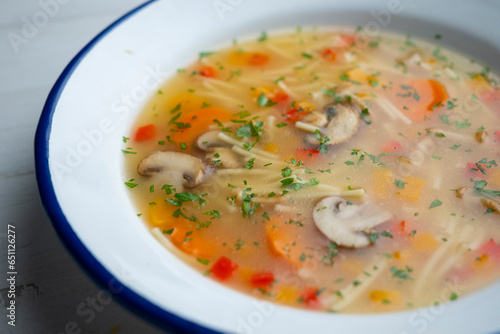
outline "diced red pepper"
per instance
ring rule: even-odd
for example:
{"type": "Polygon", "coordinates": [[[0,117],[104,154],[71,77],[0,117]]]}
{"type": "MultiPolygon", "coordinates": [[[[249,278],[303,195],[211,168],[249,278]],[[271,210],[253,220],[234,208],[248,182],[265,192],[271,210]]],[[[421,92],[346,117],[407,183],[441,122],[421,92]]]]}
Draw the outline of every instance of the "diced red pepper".
{"type": "Polygon", "coordinates": [[[148,124],[150,125],[143,126],[138,129],[135,136],[135,140],[138,141],[143,141],[151,139],[155,137],[156,135],[156,126],[153,124],[148,124]]]}
{"type": "Polygon", "coordinates": [[[319,290],[318,288],[314,287],[305,287],[301,295],[301,297],[302,301],[310,307],[315,307],[319,306],[318,294],[319,290]]]}
{"type": "Polygon", "coordinates": [[[328,61],[335,61],[337,57],[336,53],[331,48],[327,48],[329,49],[324,50],[321,55],[323,59],[327,60],[328,61]]]}
{"type": "Polygon", "coordinates": [[[481,167],[479,168],[476,164],[476,163],[469,162],[466,166],[466,173],[467,177],[474,178],[481,178],[483,179],[487,177],[489,169],[487,164],[477,164],[481,167]]]}
{"type": "Polygon", "coordinates": [[[264,272],[260,273],[257,273],[252,275],[250,281],[252,286],[255,287],[265,287],[269,286],[273,282],[275,278],[273,273],[271,272],[264,272]]]}
{"type": "Polygon", "coordinates": [[[496,138],[496,142],[500,142],[500,131],[498,130],[496,130],[495,133],[496,138]]]}
{"type": "Polygon", "coordinates": [[[340,37],[340,41],[339,46],[344,48],[347,47],[348,47],[354,44],[356,40],[356,36],[355,35],[351,35],[343,34],[340,37]]]}
{"type": "Polygon", "coordinates": [[[307,112],[305,111],[300,108],[293,108],[286,113],[285,116],[286,119],[295,122],[301,120],[303,117],[307,115],[307,112]]]}
{"type": "Polygon", "coordinates": [[[205,77],[214,78],[216,75],[215,69],[213,67],[209,66],[205,67],[200,70],[200,75],[204,76],[205,77]]]}
{"type": "Polygon", "coordinates": [[[481,98],[484,103],[488,105],[493,105],[500,102],[500,90],[496,89],[489,91],[481,95],[481,98]]]}
{"type": "Polygon", "coordinates": [[[402,146],[398,141],[392,140],[390,141],[389,141],[383,146],[382,151],[384,153],[390,153],[399,152],[402,150],[402,146]]]}
{"type": "Polygon", "coordinates": [[[270,100],[277,103],[278,102],[284,101],[288,99],[288,95],[285,93],[281,92],[277,92],[273,94],[272,93],[269,97],[270,100]]]}
{"type": "Polygon", "coordinates": [[[238,265],[225,256],[222,256],[216,261],[210,270],[211,273],[217,278],[222,281],[225,280],[229,279],[232,275],[232,273],[238,269],[238,265]]]}
{"type": "Polygon", "coordinates": [[[479,256],[486,255],[488,255],[488,258],[492,259],[494,261],[500,261],[500,245],[496,243],[493,239],[490,239],[490,240],[481,246],[477,251],[479,256]]]}

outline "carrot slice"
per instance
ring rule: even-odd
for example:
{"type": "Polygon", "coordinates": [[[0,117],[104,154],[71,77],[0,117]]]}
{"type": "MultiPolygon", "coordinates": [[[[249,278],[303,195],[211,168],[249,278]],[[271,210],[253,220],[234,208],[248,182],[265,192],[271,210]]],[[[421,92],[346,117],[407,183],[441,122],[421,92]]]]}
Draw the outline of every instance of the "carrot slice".
{"type": "Polygon", "coordinates": [[[395,94],[389,97],[394,103],[398,109],[410,119],[416,121],[421,121],[430,116],[430,113],[440,106],[448,97],[445,89],[443,85],[434,80],[414,79],[410,81],[401,83],[393,92],[395,94]]]}
{"type": "Polygon", "coordinates": [[[337,56],[335,52],[331,48],[327,48],[329,49],[324,50],[321,55],[324,60],[328,61],[332,61],[332,62],[336,60],[337,56]]]}
{"type": "Polygon", "coordinates": [[[495,261],[500,261],[500,245],[496,243],[493,239],[490,239],[489,241],[484,244],[477,250],[478,254],[483,255],[487,255],[489,259],[490,258],[495,261]]]}
{"type": "Polygon", "coordinates": [[[389,141],[383,146],[382,151],[383,153],[387,153],[400,152],[402,149],[402,145],[398,141],[392,140],[390,141],[389,141]]]}
{"type": "Polygon", "coordinates": [[[258,52],[243,52],[235,51],[230,54],[228,61],[229,63],[235,65],[261,66],[265,65],[270,61],[270,56],[266,54],[258,52]]]}
{"type": "Polygon", "coordinates": [[[286,259],[296,267],[303,267],[309,259],[305,255],[307,248],[301,241],[299,236],[301,231],[297,230],[298,226],[287,224],[283,221],[272,220],[267,222],[265,227],[266,231],[267,242],[272,254],[278,257],[282,257],[286,259]]]}
{"type": "Polygon", "coordinates": [[[273,283],[275,278],[273,273],[271,272],[263,272],[261,273],[256,273],[251,276],[250,281],[251,285],[254,287],[266,287],[273,283]]]}
{"type": "Polygon", "coordinates": [[[214,78],[216,75],[215,69],[214,68],[210,66],[206,66],[200,70],[200,75],[204,76],[205,77],[214,78]]]}
{"type": "Polygon", "coordinates": [[[173,244],[187,254],[195,256],[201,258],[209,258],[215,255],[217,250],[213,242],[209,239],[200,234],[197,230],[188,228],[189,227],[181,224],[176,224],[171,233],[171,240],[173,244]]]}
{"type": "Polygon", "coordinates": [[[138,129],[135,136],[135,140],[138,141],[143,141],[151,139],[155,137],[156,135],[156,126],[153,124],[148,124],[150,125],[143,126],[138,129]]]}
{"type": "Polygon", "coordinates": [[[215,124],[213,120],[217,120],[221,122],[228,122],[233,115],[228,111],[219,107],[213,107],[208,107],[186,113],[177,119],[176,123],[184,124],[183,129],[176,129],[179,131],[172,132],[172,139],[178,143],[191,144],[199,135],[207,131],[210,125],[215,124]]]}
{"type": "Polygon", "coordinates": [[[437,106],[438,106],[445,101],[448,97],[448,96],[445,89],[443,85],[438,82],[434,80],[429,80],[429,82],[432,88],[433,92],[433,99],[431,103],[427,106],[427,110],[431,111],[437,106]]]}

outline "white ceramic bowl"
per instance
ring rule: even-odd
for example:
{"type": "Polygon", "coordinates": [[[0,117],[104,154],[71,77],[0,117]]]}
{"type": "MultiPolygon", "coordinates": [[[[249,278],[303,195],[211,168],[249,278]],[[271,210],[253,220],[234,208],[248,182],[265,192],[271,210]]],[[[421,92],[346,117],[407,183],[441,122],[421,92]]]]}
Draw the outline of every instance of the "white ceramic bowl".
{"type": "Polygon", "coordinates": [[[149,2],[131,12],[110,26],[86,46],[66,68],[50,93],[42,114],[36,136],[36,161],[38,182],[43,202],[60,236],[76,258],[104,288],[152,320],[191,333],[229,332],[252,333],[489,333],[500,331],[500,281],[454,302],[424,309],[374,315],[348,315],[311,312],[265,303],[229,289],[199,274],[170,253],[155,240],[138,217],[124,185],[122,144],[121,137],[127,135],[136,116],[145,102],[175,70],[192,62],[199,51],[208,50],[227,44],[234,38],[251,34],[258,35],[261,31],[300,25],[339,25],[360,26],[368,32],[375,33],[381,28],[431,39],[438,33],[444,37],[439,42],[464,52],[500,71],[499,3],[494,1],[463,1],[359,0],[355,1],[295,0],[230,0],[196,1],[169,0],[149,2]]]}

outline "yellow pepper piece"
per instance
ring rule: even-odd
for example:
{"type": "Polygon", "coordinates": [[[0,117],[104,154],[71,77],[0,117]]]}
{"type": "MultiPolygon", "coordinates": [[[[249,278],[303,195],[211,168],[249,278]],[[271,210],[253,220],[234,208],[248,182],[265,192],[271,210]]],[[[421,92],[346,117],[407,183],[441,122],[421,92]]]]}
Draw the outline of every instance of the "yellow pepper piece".
{"type": "Polygon", "coordinates": [[[155,201],[156,205],[150,206],[149,211],[149,221],[152,226],[155,227],[165,228],[177,218],[173,217],[173,214],[177,208],[174,206],[165,202],[164,202],[163,198],[157,198],[155,201]]]}
{"type": "Polygon", "coordinates": [[[411,240],[412,244],[415,250],[420,251],[427,251],[438,247],[438,242],[432,233],[428,232],[427,232],[419,234],[418,232],[413,238],[412,236],[411,240]]]}
{"type": "Polygon", "coordinates": [[[273,143],[268,143],[267,145],[266,143],[264,150],[270,153],[277,153],[278,149],[277,150],[277,145],[273,143]]]}
{"type": "Polygon", "coordinates": [[[375,302],[379,303],[383,305],[387,305],[392,304],[399,301],[401,299],[401,295],[399,291],[393,290],[374,290],[370,292],[370,299],[375,302]]]}
{"type": "Polygon", "coordinates": [[[425,180],[421,178],[413,176],[407,176],[402,180],[405,184],[404,189],[398,189],[398,195],[404,199],[411,201],[416,201],[420,200],[425,182],[425,180]]]}
{"type": "Polygon", "coordinates": [[[200,109],[203,107],[205,100],[190,93],[181,93],[170,100],[167,106],[168,111],[175,109],[179,104],[180,106],[179,110],[185,113],[188,112],[200,109]]]}
{"type": "Polygon", "coordinates": [[[299,299],[300,295],[300,291],[295,287],[288,285],[281,285],[278,289],[277,293],[275,294],[276,298],[277,301],[285,303],[293,303],[297,301],[299,299]]]}

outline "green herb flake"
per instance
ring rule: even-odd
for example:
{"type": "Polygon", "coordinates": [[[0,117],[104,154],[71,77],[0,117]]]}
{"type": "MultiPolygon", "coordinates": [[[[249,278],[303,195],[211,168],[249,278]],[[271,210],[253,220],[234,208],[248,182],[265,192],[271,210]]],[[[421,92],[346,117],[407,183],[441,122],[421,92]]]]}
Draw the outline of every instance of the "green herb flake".
{"type": "Polygon", "coordinates": [[[195,259],[198,260],[196,261],[204,265],[208,265],[210,262],[211,261],[204,259],[199,258],[195,259]]]}
{"type": "Polygon", "coordinates": [[[302,56],[308,59],[312,59],[314,57],[310,54],[305,52],[302,52],[302,56]]]}
{"type": "Polygon", "coordinates": [[[266,107],[269,100],[265,94],[263,93],[258,97],[257,102],[258,104],[261,108],[266,107]]]}
{"type": "Polygon", "coordinates": [[[440,206],[443,204],[440,200],[437,199],[433,201],[430,205],[428,209],[432,209],[440,206]]]}
{"type": "Polygon", "coordinates": [[[266,31],[263,31],[258,39],[259,42],[263,42],[267,40],[268,39],[268,35],[266,31]]]}
{"type": "Polygon", "coordinates": [[[466,119],[462,122],[456,122],[456,128],[459,129],[467,128],[467,127],[471,126],[471,123],[467,120],[469,119],[466,119]]]}
{"type": "Polygon", "coordinates": [[[403,189],[405,188],[405,182],[404,182],[400,180],[396,179],[395,181],[395,185],[398,187],[396,188],[403,189]]]}
{"type": "Polygon", "coordinates": [[[120,150],[123,152],[121,153],[128,154],[137,154],[137,152],[131,151],[130,152],[130,148],[125,150],[124,149],[120,150]]]}
{"type": "Polygon", "coordinates": [[[199,54],[199,58],[202,59],[211,55],[215,53],[216,52],[200,52],[199,54]]]}
{"type": "Polygon", "coordinates": [[[125,182],[125,185],[129,187],[130,188],[134,188],[138,186],[140,184],[134,183],[132,182],[136,179],[131,179],[127,182],[125,182]]]}
{"type": "Polygon", "coordinates": [[[175,228],[174,228],[167,230],[163,230],[162,233],[170,235],[172,234],[175,228]]]}

